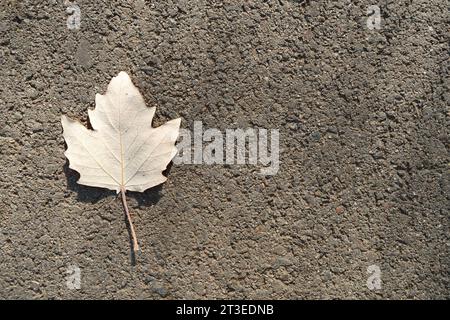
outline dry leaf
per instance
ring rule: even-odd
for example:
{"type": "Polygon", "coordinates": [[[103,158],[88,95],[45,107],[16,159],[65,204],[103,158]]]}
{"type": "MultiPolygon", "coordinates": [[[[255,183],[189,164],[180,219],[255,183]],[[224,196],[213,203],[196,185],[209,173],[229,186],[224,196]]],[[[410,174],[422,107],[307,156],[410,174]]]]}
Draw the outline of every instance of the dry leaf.
{"type": "MultiPolygon", "coordinates": [[[[62,115],[63,135],[68,147],[65,154],[69,161],[69,167],[80,173],[79,184],[110,189],[122,194],[122,200],[128,217],[129,215],[125,195],[125,190],[142,192],[167,180],[162,174],[177,151],[175,143],[178,136],[181,119],[174,119],[157,128],[152,128],[151,123],[156,107],[147,108],[143,98],[126,72],[120,72],[118,76],[114,77],[109,84],[105,95],[96,94],[95,100],[96,106],[94,110],[88,110],[89,118],[93,130],[89,130],[79,122],[62,115]]],[[[135,244],[134,249],[138,249],[130,217],[129,220],[135,244]]]]}

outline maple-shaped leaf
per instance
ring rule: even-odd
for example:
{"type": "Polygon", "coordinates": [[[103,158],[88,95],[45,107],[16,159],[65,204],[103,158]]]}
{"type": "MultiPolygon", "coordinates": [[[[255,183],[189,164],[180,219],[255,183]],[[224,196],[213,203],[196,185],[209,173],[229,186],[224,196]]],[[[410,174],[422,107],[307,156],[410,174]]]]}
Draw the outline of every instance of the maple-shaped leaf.
{"type": "MultiPolygon", "coordinates": [[[[162,173],[177,152],[175,142],[178,136],[181,119],[174,119],[157,128],[151,126],[156,107],[150,108],[146,107],[144,100],[126,72],[122,71],[110,81],[105,95],[96,94],[95,100],[96,108],[88,111],[89,117],[93,130],[88,129],[78,121],[62,116],[63,135],[67,145],[65,155],[69,161],[69,168],[76,170],[80,175],[79,184],[110,189],[122,194],[125,210],[129,216],[125,198],[125,190],[142,192],[147,189],[162,183],[167,179],[162,173]]],[[[132,228],[131,219],[128,220],[132,228]]]]}

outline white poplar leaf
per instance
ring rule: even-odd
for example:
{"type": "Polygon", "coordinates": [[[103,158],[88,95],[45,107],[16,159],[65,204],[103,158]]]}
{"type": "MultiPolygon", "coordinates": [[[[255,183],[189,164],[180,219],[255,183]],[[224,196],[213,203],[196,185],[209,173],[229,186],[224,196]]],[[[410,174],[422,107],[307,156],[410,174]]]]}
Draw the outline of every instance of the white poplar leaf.
{"type": "Polygon", "coordinates": [[[155,112],[155,107],[150,108],[146,107],[144,99],[132,82],[127,73],[122,71],[110,81],[105,95],[96,94],[95,101],[95,109],[88,110],[89,118],[93,130],[88,129],[79,122],[71,119],[66,116],[62,116],[63,135],[67,145],[65,155],[69,161],[69,167],[80,173],[79,184],[110,189],[117,192],[134,191],[142,192],[147,189],[162,183],[167,179],[162,173],[177,152],[175,142],[178,136],[181,119],[174,119],[157,128],[150,126],[155,112]]]}

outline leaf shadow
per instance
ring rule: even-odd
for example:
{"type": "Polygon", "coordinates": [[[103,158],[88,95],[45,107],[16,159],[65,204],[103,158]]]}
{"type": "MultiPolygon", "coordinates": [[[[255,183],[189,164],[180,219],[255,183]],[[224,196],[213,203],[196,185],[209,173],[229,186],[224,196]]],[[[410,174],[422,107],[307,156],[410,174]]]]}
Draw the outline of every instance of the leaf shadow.
{"type": "Polygon", "coordinates": [[[77,200],[86,203],[90,203],[94,204],[107,197],[116,195],[116,193],[112,190],[87,186],[78,184],[77,182],[80,177],[78,172],[69,168],[69,163],[67,159],[63,167],[63,170],[66,177],[68,189],[77,193],[77,200]]]}
{"type": "MultiPolygon", "coordinates": [[[[127,192],[127,195],[136,200],[138,208],[139,207],[146,206],[144,207],[156,205],[158,203],[162,196],[163,184],[160,184],[144,191],[145,192],[127,192]]],[[[173,162],[170,162],[167,167],[166,170],[163,171],[163,175],[167,177],[169,174],[172,167],[173,162]]]]}

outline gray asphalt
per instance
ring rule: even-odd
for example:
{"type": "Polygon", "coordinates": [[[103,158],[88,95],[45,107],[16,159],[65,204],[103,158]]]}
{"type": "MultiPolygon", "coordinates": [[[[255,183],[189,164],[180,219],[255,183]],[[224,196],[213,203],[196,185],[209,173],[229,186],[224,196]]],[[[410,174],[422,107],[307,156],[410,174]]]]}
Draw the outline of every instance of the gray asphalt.
{"type": "Polygon", "coordinates": [[[63,1],[0,1],[0,299],[204,299],[208,298],[317,299],[449,299],[449,232],[448,217],[450,205],[448,8],[445,1],[245,1],[76,1],[81,13],[80,28],[71,30],[66,23],[69,16],[63,1]],[[109,80],[121,70],[128,72],[150,106],[157,106],[155,126],[181,116],[183,128],[192,129],[194,121],[202,121],[205,128],[257,128],[278,129],[280,133],[280,167],[276,176],[259,176],[260,165],[171,165],[165,185],[128,196],[142,252],[133,262],[130,240],[120,199],[107,190],[76,185],[78,174],[67,167],[60,118],[62,114],[87,122],[87,108],[94,108],[94,93],[104,93],[109,80]],[[381,8],[381,29],[368,29],[367,7],[375,4],[381,8]],[[80,286],[70,287],[69,265],[80,269],[80,286]],[[381,288],[370,288],[370,266],[380,271],[381,288]]]}

